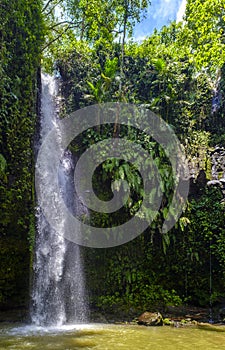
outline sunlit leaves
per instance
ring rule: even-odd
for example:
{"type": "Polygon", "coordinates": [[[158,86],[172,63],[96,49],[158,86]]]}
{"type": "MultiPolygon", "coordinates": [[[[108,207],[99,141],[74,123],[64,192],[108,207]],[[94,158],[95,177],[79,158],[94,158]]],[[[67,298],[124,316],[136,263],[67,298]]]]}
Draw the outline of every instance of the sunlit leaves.
{"type": "Polygon", "coordinates": [[[225,27],[225,2],[222,0],[189,0],[187,4],[186,17],[186,22],[184,32],[185,40],[190,49],[190,54],[194,60],[198,68],[204,67],[214,72],[219,67],[221,67],[225,60],[225,49],[224,51],[225,39],[224,35],[225,27]]]}

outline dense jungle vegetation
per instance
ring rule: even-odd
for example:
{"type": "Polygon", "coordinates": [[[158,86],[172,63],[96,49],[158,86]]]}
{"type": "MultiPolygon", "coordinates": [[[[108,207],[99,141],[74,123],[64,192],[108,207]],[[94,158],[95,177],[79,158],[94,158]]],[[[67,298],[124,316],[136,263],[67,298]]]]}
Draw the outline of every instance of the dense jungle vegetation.
{"type": "MultiPolygon", "coordinates": [[[[2,0],[0,4],[0,192],[1,204],[0,227],[0,304],[2,308],[28,307],[30,275],[35,238],[35,197],[34,182],[35,142],[37,138],[40,112],[40,69],[52,73],[57,73],[63,98],[62,115],[96,103],[118,101],[142,105],[159,115],[171,126],[180,140],[188,157],[192,176],[188,204],[186,209],[176,226],[166,234],[161,233],[162,223],[169,207],[169,200],[161,207],[156,221],[139,237],[123,246],[107,249],[82,249],[86,268],[87,283],[92,307],[107,311],[118,309],[127,311],[131,308],[148,309],[153,305],[178,305],[185,303],[203,306],[225,302],[225,240],[224,189],[220,180],[208,187],[207,182],[213,179],[213,153],[221,151],[216,172],[218,181],[223,178],[225,155],[225,4],[223,0],[188,0],[184,23],[173,22],[152,34],[141,43],[136,42],[132,36],[135,23],[144,16],[150,2],[133,0],[88,0],[46,0],[2,0]]],[[[131,187],[132,198],[119,216],[130,217],[140,203],[141,181],[130,165],[110,160],[98,168],[94,180],[98,194],[103,199],[108,199],[107,180],[127,179],[131,187]]],[[[157,157],[164,183],[165,196],[170,199],[173,186],[170,168],[164,154],[155,142],[133,132],[131,136],[157,157]]],[[[78,155],[91,144],[109,136],[124,136],[127,131],[115,124],[109,131],[97,128],[88,130],[72,143],[71,150],[78,155]]],[[[122,218],[91,213],[92,224],[104,227],[122,218]]]]}

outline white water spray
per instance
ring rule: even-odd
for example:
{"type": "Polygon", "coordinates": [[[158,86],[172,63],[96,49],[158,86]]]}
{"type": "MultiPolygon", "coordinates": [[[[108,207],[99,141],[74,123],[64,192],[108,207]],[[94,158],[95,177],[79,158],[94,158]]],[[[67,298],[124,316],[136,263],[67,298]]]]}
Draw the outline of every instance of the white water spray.
{"type": "MultiPolygon", "coordinates": [[[[66,323],[78,323],[87,322],[87,297],[85,289],[84,277],[82,259],[80,253],[80,247],[64,238],[64,232],[66,228],[65,222],[61,222],[61,232],[57,234],[47,221],[40,207],[37,210],[37,231],[34,270],[34,274],[32,298],[32,310],[31,314],[32,322],[37,325],[49,325],[60,326],[66,323]]],[[[40,143],[42,143],[47,133],[51,130],[53,126],[57,126],[57,122],[60,106],[60,99],[56,79],[48,75],[42,74],[42,88],[40,134],[40,143]]],[[[70,152],[66,151],[59,167],[58,175],[60,190],[60,194],[68,208],[73,214],[77,214],[79,210],[79,203],[74,192],[73,174],[74,168],[72,156],[70,152]]],[[[57,195],[53,192],[52,188],[48,188],[45,194],[47,196],[55,196],[55,201],[57,201],[57,195]]],[[[43,182],[50,174],[47,173],[43,175],[43,182]]],[[[58,135],[59,141],[62,136],[59,129],[58,135]]],[[[54,158],[54,149],[50,149],[51,154],[54,158]]]]}

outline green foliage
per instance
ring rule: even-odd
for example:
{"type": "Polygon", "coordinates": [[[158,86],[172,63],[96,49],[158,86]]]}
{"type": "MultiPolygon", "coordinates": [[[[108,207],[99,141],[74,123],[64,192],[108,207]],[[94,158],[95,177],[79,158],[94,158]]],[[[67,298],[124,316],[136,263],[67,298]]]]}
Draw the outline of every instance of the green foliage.
{"type": "Polygon", "coordinates": [[[67,0],[66,5],[69,15],[70,15],[75,26],[75,30],[81,40],[85,39],[90,41],[94,41],[98,46],[100,42],[105,44],[112,43],[113,39],[117,38],[121,31],[121,27],[126,27],[129,31],[131,35],[132,29],[136,21],[140,22],[142,16],[151,2],[147,0],[138,1],[136,0],[123,1],[125,0],[115,0],[101,1],[101,2],[94,0],[89,1],[85,0],[80,1],[74,0],[67,0]]]}
{"type": "Polygon", "coordinates": [[[127,38],[127,34],[131,36],[135,23],[140,21],[145,15],[150,1],[146,0],[139,1],[133,0],[105,0],[100,2],[95,0],[88,1],[86,0],[71,0],[59,1],[49,0],[43,8],[43,12],[46,19],[46,42],[43,49],[44,53],[44,64],[49,70],[59,56],[57,55],[59,51],[69,52],[77,40],[82,43],[87,43],[98,51],[99,55],[112,52],[115,41],[119,41],[122,35],[121,48],[121,75],[123,75],[123,63],[125,42],[127,38]],[[58,11],[55,11],[56,5],[58,3],[58,11]]]}
{"type": "MultiPolygon", "coordinates": [[[[224,25],[224,2],[220,0],[188,0],[185,24],[172,23],[155,32],[140,44],[133,42],[126,44],[127,37],[131,35],[135,21],[140,21],[150,1],[117,0],[103,1],[52,0],[44,2],[37,0],[3,1],[0,5],[0,47],[0,194],[3,199],[1,203],[0,234],[2,241],[0,248],[1,267],[0,272],[0,303],[7,305],[10,300],[24,303],[25,293],[28,288],[29,252],[34,247],[35,235],[33,174],[33,141],[36,119],[37,70],[43,49],[43,67],[51,73],[56,68],[62,79],[62,94],[65,99],[61,116],[97,102],[120,101],[142,105],[152,110],[169,123],[180,139],[195,171],[204,170],[209,178],[211,170],[207,163],[210,150],[217,144],[223,145],[225,124],[224,113],[225,88],[224,25]],[[216,111],[211,113],[212,96],[216,91],[220,97],[216,111]],[[66,16],[56,18],[55,9],[58,2],[66,16]]],[[[90,250],[85,252],[85,258],[88,264],[87,278],[93,304],[103,308],[118,306],[149,308],[153,305],[177,305],[185,301],[205,305],[209,304],[209,263],[211,255],[213,279],[213,300],[224,294],[225,233],[224,208],[221,191],[214,188],[200,188],[191,196],[189,206],[177,226],[165,235],[161,235],[160,230],[164,219],[168,213],[174,185],[170,163],[162,149],[152,139],[130,127],[125,129],[116,117],[113,125],[89,129],[72,142],[70,149],[78,155],[92,144],[110,137],[126,137],[142,146],[153,158],[159,170],[164,195],[157,219],[140,237],[126,245],[108,250],[90,250]]],[[[96,169],[93,180],[98,197],[107,201],[113,193],[107,188],[112,181],[115,190],[119,190],[126,180],[130,187],[130,194],[127,203],[117,215],[91,213],[91,224],[101,227],[120,224],[136,213],[142,203],[143,183],[137,168],[133,165],[117,159],[109,159],[96,169]]],[[[154,190],[149,194],[153,201],[155,196],[154,190]]]]}
{"type": "Polygon", "coordinates": [[[3,49],[0,55],[0,150],[0,189],[1,205],[0,228],[0,237],[3,242],[1,248],[1,255],[2,269],[0,275],[1,292],[4,297],[1,301],[7,305],[13,297],[12,306],[16,299],[16,294],[27,296],[29,265],[29,243],[27,239],[29,227],[34,215],[33,176],[34,178],[33,153],[33,142],[36,122],[37,72],[40,62],[40,55],[44,34],[43,19],[41,13],[41,1],[35,0],[3,1],[0,6],[0,16],[2,20],[0,26],[1,35],[0,44],[3,49]],[[10,242],[11,251],[5,248],[4,242],[10,242]],[[24,256],[24,264],[20,259],[24,256]],[[19,277],[22,282],[17,282],[19,277]]]}
{"type": "Polygon", "coordinates": [[[205,193],[200,198],[191,200],[189,211],[189,217],[190,223],[186,231],[187,233],[189,256],[193,258],[195,253],[197,259],[196,260],[195,268],[197,269],[194,274],[191,274],[189,283],[190,283],[193,295],[193,299],[197,300],[203,304],[209,302],[209,294],[204,292],[209,285],[209,270],[210,254],[212,254],[212,273],[214,300],[216,295],[220,295],[224,287],[224,260],[225,256],[224,233],[225,222],[224,211],[224,205],[222,201],[222,195],[221,190],[213,187],[206,189],[205,193]]]}
{"type": "Polygon", "coordinates": [[[225,59],[224,52],[224,40],[225,18],[225,5],[223,0],[188,0],[186,12],[186,22],[187,22],[183,31],[184,40],[187,46],[189,45],[190,49],[189,55],[191,60],[195,62],[198,69],[204,67],[214,72],[223,65],[225,59]]]}
{"type": "MultiPolygon", "coordinates": [[[[175,228],[165,235],[161,235],[160,229],[168,211],[174,185],[169,162],[162,149],[151,139],[131,128],[124,129],[115,118],[114,126],[89,129],[71,145],[74,152],[81,153],[92,144],[109,137],[126,137],[144,147],[155,160],[162,179],[162,189],[165,194],[157,220],[135,241],[118,248],[100,252],[93,250],[86,253],[88,266],[95,266],[87,272],[92,303],[104,309],[124,306],[147,308],[154,304],[166,305],[190,302],[207,306],[209,302],[209,260],[212,253],[214,287],[213,292],[214,301],[223,293],[224,285],[223,268],[224,250],[223,243],[224,211],[220,190],[213,194],[213,189],[197,188],[187,209],[175,228]]],[[[188,28],[179,24],[172,24],[155,33],[139,45],[133,42],[125,46],[123,59],[119,44],[113,43],[111,52],[106,48],[92,47],[86,55],[79,47],[78,41],[73,52],[69,50],[69,57],[58,61],[59,70],[63,78],[63,89],[70,111],[75,106],[81,106],[109,101],[124,101],[143,105],[158,114],[169,123],[180,139],[197,176],[199,170],[204,170],[210,179],[211,169],[208,160],[210,149],[215,146],[216,137],[222,140],[224,129],[224,115],[222,106],[215,116],[211,113],[212,93],[215,83],[207,72],[200,69],[196,59],[190,59],[190,47],[182,41],[188,28]],[[83,56],[83,61],[80,60],[79,51],[83,56]]],[[[112,193],[107,188],[112,181],[116,190],[124,184],[119,180],[125,180],[130,184],[131,193],[125,207],[116,216],[91,212],[91,223],[99,227],[115,226],[129,219],[139,208],[142,202],[143,184],[136,168],[130,164],[114,159],[110,159],[96,169],[93,179],[93,185],[100,199],[109,200],[112,193]]],[[[220,92],[224,95],[222,78],[220,92]]]]}
{"type": "Polygon", "coordinates": [[[116,57],[112,60],[108,59],[106,60],[104,69],[100,76],[95,84],[95,86],[93,83],[88,81],[87,83],[92,95],[86,95],[86,98],[93,98],[93,101],[99,103],[106,102],[112,100],[112,89],[111,85],[114,83],[115,86],[115,77],[118,67],[118,60],[116,57]]]}
{"type": "Polygon", "coordinates": [[[106,310],[106,311],[110,311],[114,308],[121,309],[119,308],[124,308],[124,304],[127,309],[132,308],[146,310],[150,309],[152,307],[164,307],[172,305],[173,306],[177,306],[182,305],[182,300],[177,294],[175,290],[170,291],[165,289],[158,285],[144,285],[143,288],[139,287],[137,293],[131,291],[125,296],[121,295],[117,292],[113,295],[108,295],[100,296],[97,303],[97,306],[106,310]]]}

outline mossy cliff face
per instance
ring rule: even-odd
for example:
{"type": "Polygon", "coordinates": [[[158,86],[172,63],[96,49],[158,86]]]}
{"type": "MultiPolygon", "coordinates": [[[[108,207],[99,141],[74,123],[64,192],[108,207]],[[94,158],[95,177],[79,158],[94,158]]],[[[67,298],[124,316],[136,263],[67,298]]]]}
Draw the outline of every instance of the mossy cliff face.
{"type": "Polygon", "coordinates": [[[0,270],[1,281],[0,302],[3,309],[6,308],[23,307],[28,305],[29,289],[29,248],[26,240],[17,239],[14,237],[9,238],[1,239],[0,244],[0,257],[1,261],[0,270]]]}
{"type": "MultiPolygon", "coordinates": [[[[91,306],[95,309],[106,312],[115,313],[123,311],[127,314],[133,310],[148,309],[154,305],[178,305],[184,302],[208,307],[210,302],[215,303],[225,298],[224,292],[225,226],[223,195],[219,188],[207,186],[207,182],[213,178],[212,170],[213,164],[212,155],[218,142],[220,145],[225,128],[221,108],[212,113],[212,90],[207,75],[202,73],[197,76],[192,74],[193,68],[186,62],[189,68],[185,73],[178,68],[170,73],[170,80],[163,82],[163,87],[166,92],[169,88],[171,79],[176,90],[168,99],[171,103],[161,101],[157,110],[149,93],[153,94],[152,99],[160,95],[160,85],[157,90],[158,79],[163,77],[151,65],[138,57],[128,53],[126,57],[126,77],[123,83],[127,89],[124,93],[127,102],[151,104],[151,109],[159,114],[172,125],[181,141],[188,156],[192,178],[192,183],[188,206],[180,221],[168,234],[163,236],[160,232],[161,218],[157,220],[141,235],[134,240],[122,246],[109,249],[84,249],[86,264],[87,283],[90,292],[91,306]],[[209,270],[210,258],[213,268],[213,288],[211,296],[209,290],[209,270]],[[217,120],[220,120],[220,127],[217,129],[217,120]],[[145,89],[137,89],[143,85],[145,89]]],[[[92,91],[101,85],[101,102],[104,102],[104,93],[110,93],[111,100],[115,99],[118,87],[113,81],[106,92],[102,76],[106,69],[104,64],[100,65],[98,61],[105,62],[103,53],[99,59],[98,54],[93,52],[93,61],[81,60],[75,47],[73,54],[58,61],[58,68],[62,78],[62,93],[65,100],[65,109],[70,112],[95,102],[88,88],[91,77],[93,81],[92,91]],[[86,74],[81,75],[77,74],[77,70],[86,74]],[[82,105],[77,104],[82,100],[82,105]]],[[[95,129],[91,132],[84,134],[71,145],[72,152],[81,152],[92,143],[102,138],[95,129]]],[[[104,186],[104,174],[100,166],[93,177],[99,197],[107,199],[107,190],[104,186]]],[[[107,215],[103,216],[91,213],[91,220],[96,226],[105,227],[110,223],[110,219],[107,215]]],[[[172,57],[170,63],[177,62],[176,57],[172,57]]],[[[126,217],[125,210],[120,216],[126,217]]],[[[120,130],[120,136],[123,137],[123,130],[120,130]]],[[[150,49],[153,44],[149,43],[150,49]]]]}
{"type": "Polygon", "coordinates": [[[0,226],[0,306],[5,308],[10,307],[24,305],[29,291],[29,269],[30,257],[29,248],[34,232],[34,197],[33,184],[34,170],[33,143],[36,120],[37,78],[37,70],[40,62],[40,49],[43,38],[43,27],[41,13],[41,0],[14,0],[10,1],[2,0],[0,7],[0,44],[1,48],[0,59],[0,193],[1,203],[0,226]]]}

